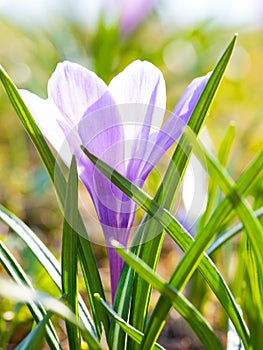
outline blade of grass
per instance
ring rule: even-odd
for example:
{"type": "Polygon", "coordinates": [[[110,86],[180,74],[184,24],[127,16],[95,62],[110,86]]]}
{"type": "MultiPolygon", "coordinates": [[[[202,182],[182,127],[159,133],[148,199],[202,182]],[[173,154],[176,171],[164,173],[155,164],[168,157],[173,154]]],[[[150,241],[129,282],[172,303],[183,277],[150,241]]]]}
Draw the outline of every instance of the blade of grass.
{"type": "MultiPolygon", "coordinates": [[[[122,315],[122,319],[127,320],[129,313],[130,307],[130,299],[132,291],[134,287],[134,271],[125,263],[118,284],[118,290],[115,296],[114,306],[117,310],[117,314],[122,315]],[[125,293],[121,293],[119,292],[125,290],[125,293]]],[[[112,350],[119,349],[124,348],[124,346],[126,335],[124,331],[117,322],[111,322],[109,343],[112,350]]],[[[143,313],[142,316],[143,318],[143,313]]]]}
{"type": "MultiPolygon", "coordinates": [[[[201,233],[208,221],[214,209],[220,201],[222,194],[218,185],[213,179],[212,177],[209,177],[208,183],[208,187],[207,192],[208,196],[205,210],[197,222],[197,228],[194,236],[196,240],[198,236],[201,233]]],[[[223,166],[226,166],[232,146],[235,134],[235,128],[234,124],[230,123],[228,127],[225,135],[223,139],[220,144],[218,152],[218,159],[223,166]]],[[[202,306],[205,302],[206,298],[203,297],[207,291],[207,286],[200,281],[200,276],[197,272],[193,277],[191,281],[190,295],[189,296],[192,301],[198,308],[202,308],[202,306]],[[197,287],[199,290],[199,293],[196,293],[197,287]],[[202,287],[202,292],[200,289],[202,287]],[[202,283],[200,286],[200,282],[202,283]]]]}
{"type": "MultiPolygon", "coordinates": [[[[64,207],[64,203],[66,190],[66,181],[64,176],[45,140],[33,118],[23,101],[16,87],[1,65],[0,68],[0,79],[11,103],[13,106],[19,118],[29,135],[37,150],[55,188],[62,207],[64,207]]],[[[80,233],[78,237],[79,241],[79,248],[78,252],[81,265],[84,269],[83,273],[85,277],[85,281],[87,286],[87,290],[97,332],[99,338],[101,335],[101,323],[102,323],[107,335],[109,327],[109,319],[105,318],[105,314],[101,312],[101,308],[94,299],[94,293],[98,292],[101,296],[105,297],[94,253],[88,238],[88,234],[80,214],[78,220],[79,224],[78,229],[80,233]]]]}
{"type": "MultiPolygon", "coordinates": [[[[114,310],[109,307],[105,300],[101,298],[99,294],[96,293],[95,296],[97,300],[101,303],[104,308],[108,313],[116,322],[123,330],[128,335],[139,344],[142,342],[143,337],[143,333],[139,331],[132,326],[130,325],[117,314],[114,310]]],[[[153,349],[160,350],[165,350],[163,347],[156,343],[155,342],[153,349]]]]}
{"type": "Polygon", "coordinates": [[[230,123],[226,132],[225,136],[222,141],[218,152],[218,159],[221,164],[221,165],[225,167],[227,164],[231,150],[235,136],[235,129],[236,129],[234,124],[230,123]]]}
{"type": "MultiPolygon", "coordinates": [[[[73,157],[70,168],[67,188],[66,193],[64,213],[63,235],[62,244],[62,259],[61,263],[62,269],[62,291],[68,304],[75,315],[78,317],[77,277],[78,271],[78,264],[77,253],[78,241],[77,234],[73,228],[77,226],[78,212],[78,182],[77,167],[75,157],[73,157]]],[[[78,328],[73,324],[67,321],[66,320],[66,325],[70,350],[78,350],[80,346],[80,334],[78,328]]]]}
{"type": "MultiPolygon", "coordinates": [[[[209,255],[213,254],[213,253],[228,241],[239,233],[244,229],[244,226],[242,222],[239,222],[217,236],[213,242],[209,247],[206,252],[209,255]]],[[[263,218],[263,207],[260,208],[254,212],[254,216],[259,218],[263,218]]]]}
{"type": "MultiPolygon", "coordinates": [[[[102,173],[129,197],[132,199],[149,214],[157,220],[183,251],[187,251],[193,242],[193,238],[169,212],[160,206],[157,202],[153,200],[143,191],[105,163],[93,155],[82,146],[83,151],[102,173]]],[[[226,311],[236,328],[244,344],[248,345],[249,341],[249,334],[246,324],[230,291],[227,285],[216,267],[206,254],[203,254],[199,267],[202,274],[207,281],[211,288],[226,311]]],[[[228,206],[231,210],[231,202],[225,201],[223,206],[221,208],[222,213],[225,213],[228,206]]],[[[214,220],[217,223],[220,219],[219,213],[214,220]]],[[[154,336],[160,331],[161,326],[160,325],[154,336]]],[[[160,313],[164,316],[164,311],[160,313]]]]}
{"type": "Polygon", "coordinates": [[[219,340],[216,336],[213,330],[196,308],[180,293],[159,277],[154,272],[151,268],[138,257],[132,253],[127,250],[125,250],[123,246],[116,241],[112,241],[111,243],[120,256],[143,278],[164,296],[170,299],[173,306],[189,324],[198,337],[205,347],[207,349],[221,350],[223,349],[222,345],[219,340]]]}
{"type": "MultiPolygon", "coordinates": [[[[33,290],[33,287],[27,276],[21,267],[12,254],[4,244],[3,242],[0,242],[0,261],[4,268],[14,281],[20,285],[25,285],[33,290]]],[[[52,350],[61,350],[62,348],[53,326],[49,320],[47,326],[47,331],[46,338],[49,345],[52,350]]],[[[42,304],[38,304],[38,305],[33,302],[27,303],[27,305],[33,317],[37,323],[41,322],[46,315],[46,312],[42,304]]]]}
{"type": "MultiPolygon", "coordinates": [[[[58,261],[50,251],[29,227],[24,224],[21,220],[12,213],[5,208],[0,204],[0,220],[6,224],[9,228],[23,240],[39,262],[47,272],[56,285],[60,291],[62,290],[61,285],[61,273],[60,264],[58,261]]],[[[90,333],[96,334],[93,322],[84,302],[79,294],[78,298],[79,302],[79,311],[81,320],[90,333]]]]}
{"type": "Polygon", "coordinates": [[[47,313],[44,317],[28,335],[24,338],[22,342],[21,342],[16,346],[16,350],[26,350],[30,349],[39,350],[43,349],[43,345],[45,336],[45,327],[47,323],[52,315],[52,313],[51,312],[47,312],[47,313]]]}
{"type": "Polygon", "coordinates": [[[261,281],[263,261],[262,251],[261,247],[263,246],[263,228],[259,220],[255,216],[253,211],[246,199],[239,194],[236,189],[235,183],[231,177],[212,155],[207,152],[203,146],[195,141],[195,146],[205,154],[207,164],[212,176],[217,179],[217,181],[226,195],[228,195],[232,202],[233,202],[234,208],[240,219],[243,223],[248,239],[246,251],[248,255],[248,270],[250,278],[251,288],[253,291],[253,301],[260,317],[261,323],[263,323],[263,315],[261,286],[262,280],[261,281]]]}
{"type": "MultiPolygon", "coordinates": [[[[195,237],[197,237],[204,227],[208,220],[215,206],[215,204],[217,196],[218,186],[216,182],[211,178],[210,179],[210,183],[209,195],[207,204],[206,209],[202,216],[198,225],[198,229],[196,233],[195,237]]],[[[232,146],[235,134],[235,126],[231,123],[228,128],[224,138],[221,143],[218,153],[218,158],[221,164],[224,166],[227,164],[227,160],[232,146]]]]}
{"type": "MultiPolygon", "coordinates": [[[[225,194],[232,202],[234,209],[240,218],[248,234],[250,240],[253,247],[254,252],[258,262],[261,267],[263,266],[263,257],[261,249],[263,245],[263,229],[259,221],[255,217],[252,209],[249,204],[245,199],[240,193],[237,188],[235,181],[231,177],[224,167],[220,164],[216,158],[206,150],[204,146],[191,134],[187,130],[187,135],[189,136],[189,140],[193,143],[193,147],[196,155],[200,161],[203,161],[205,155],[206,166],[207,165],[210,174],[215,180],[223,190],[225,194]]],[[[202,237],[203,241],[207,240],[208,244],[211,238],[209,235],[205,236],[203,230],[202,237]]],[[[254,174],[253,182],[260,176],[260,172],[254,174]]]]}
{"type": "Polygon", "coordinates": [[[46,309],[52,312],[62,318],[67,320],[78,327],[82,332],[83,337],[87,342],[91,350],[103,350],[98,342],[85,328],[81,321],[79,321],[71,310],[63,303],[57,299],[48,294],[36,291],[23,285],[19,285],[16,283],[1,279],[0,283],[0,295],[6,298],[8,298],[16,302],[30,304],[30,303],[39,304],[41,303],[46,309]]]}
{"type": "MultiPolygon", "coordinates": [[[[257,185],[259,181],[258,178],[260,173],[262,173],[263,161],[263,150],[261,150],[247,167],[239,177],[236,183],[236,189],[241,196],[247,196],[257,185]]],[[[217,222],[214,220],[215,225],[214,230],[215,234],[219,234],[226,225],[231,221],[235,214],[235,212],[231,210],[232,204],[227,197],[220,203],[219,203],[211,217],[211,219],[214,217],[221,218],[217,222]]]]}

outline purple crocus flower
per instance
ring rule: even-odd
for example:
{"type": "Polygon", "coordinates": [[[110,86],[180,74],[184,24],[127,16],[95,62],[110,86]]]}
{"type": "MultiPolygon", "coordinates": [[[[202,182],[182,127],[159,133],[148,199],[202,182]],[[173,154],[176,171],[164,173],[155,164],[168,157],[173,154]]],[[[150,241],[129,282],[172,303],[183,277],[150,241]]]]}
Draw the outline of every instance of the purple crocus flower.
{"type": "Polygon", "coordinates": [[[131,1],[127,0],[104,0],[103,4],[103,8],[104,16],[109,17],[113,17],[113,21],[119,22],[120,30],[122,34],[127,35],[131,34],[139,25],[149,14],[153,9],[157,1],[158,0],[135,0],[131,1]]]}
{"type": "Polygon", "coordinates": [[[123,264],[122,260],[110,246],[110,239],[115,238],[125,246],[127,246],[130,231],[133,224],[136,207],[134,203],[98,171],[80,149],[80,145],[84,145],[88,150],[106,162],[125,176],[131,181],[142,187],[149,173],[161,157],[179,136],[187,123],[208,79],[208,76],[195,79],[187,88],[168,120],[161,129],[166,106],[166,92],[164,79],[160,70],[149,62],[136,60],[112,80],[108,86],[94,73],[75,63],[67,62],[59,63],[48,83],[48,99],[43,99],[25,90],[20,91],[21,95],[36,121],[43,134],[59,154],[68,167],[73,153],[76,157],[79,176],[89,192],[94,203],[99,220],[102,226],[109,257],[113,299],[123,264]]]}

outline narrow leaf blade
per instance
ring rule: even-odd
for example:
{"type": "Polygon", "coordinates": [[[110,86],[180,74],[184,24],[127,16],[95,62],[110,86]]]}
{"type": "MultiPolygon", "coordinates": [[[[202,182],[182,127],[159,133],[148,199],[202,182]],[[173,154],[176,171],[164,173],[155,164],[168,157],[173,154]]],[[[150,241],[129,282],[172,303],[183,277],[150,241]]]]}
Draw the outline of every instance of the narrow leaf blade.
{"type": "Polygon", "coordinates": [[[203,317],[194,307],[183,295],[173,288],[167,283],[157,276],[151,268],[135,255],[130,252],[126,250],[118,242],[114,241],[112,243],[113,246],[120,255],[136,272],[164,296],[170,299],[171,302],[174,307],[190,325],[203,344],[207,349],[223,349],[222,345],[218,339],[210,326],[203,317]]]}
{"type": "MultiPolygon", "coordinates": [[[[78,239],[77,234],[74,229],[76,227],[78,218],[78,179],[76,161],[73,156],[70,168],[67,188],[66,193],[64,213],[63,237],[62,242],[62,291],[73,313],[78,317],[77,277],[78,271],[78,261],[77,257],[78,243],[78,239]]],[[[78,350],[80,346],[80,334],[78,328],[73,324],[67,321],[66,322],[69,346],[71,350],[78,350]]]]}

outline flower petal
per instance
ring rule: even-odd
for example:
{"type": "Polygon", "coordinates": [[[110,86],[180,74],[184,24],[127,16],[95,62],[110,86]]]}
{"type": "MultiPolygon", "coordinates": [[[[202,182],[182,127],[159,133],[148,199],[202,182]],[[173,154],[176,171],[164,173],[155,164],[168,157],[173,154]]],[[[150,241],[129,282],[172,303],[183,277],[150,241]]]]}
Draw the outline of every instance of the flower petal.
{"type": "Polygon", "coordinates": [[[121,1],[121,8],[120,19],[121,29],[123,33],[127,35],[134,31],[139,24],[144,20],[151,11],[153,8],[156,2],[156,0],[135,0],[131,1],[121,1]]]}
{"type": "MultiPolygon", "coordinates": [[[[110,166],[124,174],[124,138],[123,127],[116,106],[109,106],[109,108],[99,109],[91,113],[89,111],[84,115],[79,123],[76,134],[78,134],[82,144],[92,153],[109,164],[110,166]]],[[[119,201],[122,195],[122,192],[118,190],[101,174],[92,166],[91,168],[91,163],[83,153],[79,160],[81,172],[81,178],[86,178],[85,181],[89,183],[89,187],[93,193],[93,198],[98,197],[103,204],[110,209],[117,212],[120,205],[119,201]],[[115,200],[111,199],[116,196],[115,200]]]]}
{"type": "Polygon", "coordinates": [[[125,137],[126,142],[125,147],[125,157],[128,168],[126,174],[131,181],[136,180],[140,172],[141,165],[140,161],[148,157],[152,150],[153,144],[149,144],[147,141],[152,133],[158,131],[162,124],[166,106],[166,91],[164,78],[160,70],[150,63],[146,61],[141,61],[137,60],[129,65],[126,69],[114,78],[109,85],[109,90],[119,108],[120,113],[124,127],[125,137]]]}
{"type": "Polygon", "coordinates": [[[32,93],[26,90],[18,90],[22,98],[36,122],[41,131],[44,136],[52,145],[57,151],[59,151],[65,138],[63,132],[59,126],[56,120],[63,120],[63,118],[54,104],[47,99],[43,99],[32,93]]]}
{"type": "Polygon", "coordinates": [[[149,173],[162,156],[170,147],[181,135],[190,118],[195,107],[205,87],[207,82],[210,77],[210,73],[205,76],[194,79],[187,88],[177,104],[173,112],[163,127],[158,134],[152,134],[150,137],[149,142],[155,143],[155,147],[150,156],[149,157],[149,162],[145,161],[145,166],[142,172],[142,178],[146,178],[149,173]]]}
{"type": "Polygon", "coordinates": [[[165,109],[166,105],[166,91],[164,78],[160,70],[148,61],[144,61],[136,60],[126,67],[123,71],[113,78],[109,85],[109,90],[117,104],[137,104],[148,105],[150,104],[160,108],[165,109]]]}
{"type": "Polygon", "coordinates": [[[55,103],[69,125],[73,127],[78,123],[85,112],[89,108],[104,95],[107,90],[107,86],[96,74],[81,66],[75,63],[66,61],[58,64],[48,83],[48,95],[55,103]]]}

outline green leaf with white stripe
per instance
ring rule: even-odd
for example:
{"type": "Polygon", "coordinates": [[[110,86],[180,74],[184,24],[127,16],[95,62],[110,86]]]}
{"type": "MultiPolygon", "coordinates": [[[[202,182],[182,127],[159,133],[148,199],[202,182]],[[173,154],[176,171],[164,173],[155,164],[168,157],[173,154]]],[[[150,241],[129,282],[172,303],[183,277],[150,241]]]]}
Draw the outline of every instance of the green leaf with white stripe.
{"type": "MultiPolygon", "coordinates": [[[[105,300],[101,298],[99,294],[96,293],[95,296],[97,300],[101,303],[104,308],[108,313],[116,322],[122,329],[125,333],[129,335],[136,343],[140,344],[142,341],[143,337],[143,333],[139,331],[132,326],[130,325],[124,320],[112,309],[109,306],[105,301],[105,300]]],[[[155,343],[153,347],[153,349],[158,350],[165,350],[163,347],[156,343],[155,343]]]]}
{"type": "Polygon", "coordinates": [[[111,243],[121,257],[144,279],[155,289],[170,300],[173,306],[181,315],[188,323],[204,345],[206,349],[223,350],[222,345],[211,327],[204,318],[194,306],[180,293],[172,287],[166,282],[154,273],[152,269],[138,257],[132,253],[127,250],[125,250],[123,246],[116,241],[112,241],[111,243]]]}
{"type": "MultiPolygon", "coordinates": [[[[13,232],[23,240],[32,253],[49,275],[59,290],[61,291],[61,271],[60,264],[58,261],[50,251],[36,235],[30,228],[15,215],[8,210],[0,204],[0,220],[6,224],[13,232]]],[[[80,295],[78,296],[79,308],[79,312],[81,320],[87,329],[95,336],[96,332],[93,322],[86,306],[80,295]]]]}
{"type": "MultiPolygon", "coordinates": [[[[15,258],[2,241],[0,243],[0,262],[6,271],[17,284],[21,286],[26,286],[32,290],[34,289],[30,281],[24,271],[15,258]]],[[[61,350],[62,348],[55,330],[50,321],[48,321],[47,325],[47,329],[46,338],[49,345],[52,350],[61,350]]],[[[33,317],[37,323],[41,322],[47,314],[42,304],[40,303],[37,304],[30,300],[27,305],[33,317]]],[[[7,298],[13,290],[6,289],[7,298]]],[[[3,289],[4,280],[0,280],[0,285],[3,289]]]]}
{"type": "MultiPolygon", "coordinates": [[[[77,227],[78,213],[78,179],[76,161],[73,156],[70,168],[66,193],[64,212],[63,237],[62,240],[62,259],[61,263],[62,269],[62,291],[68,304],[75,315],[78,317],[78,296],[77,287],[78,265],[77,251],[78,249],[78,238],[75,229],[77,227]]],[[[66,320],[66,325],[70,350],[79,350],[80,344],[80,334],[78,328],[73,324],[67,321],[66,320]]]]}
{"type": "Polygon", "coordinates": [[[91,335],[85,328],[82,322],[78,320],[73,312],[63,303],[59,300],[46,293],[38,292],[34,290],[23,285],[1,279],[0,284],[0,295],[3,297],[8,298],[16,302],[30,304],[39,304],[43,305],[46,309],[64,319],[70,322],[76,326],[81,330],[83,338],[88,344],[91,350],[102,350],[100,344],[91,335]]]}

